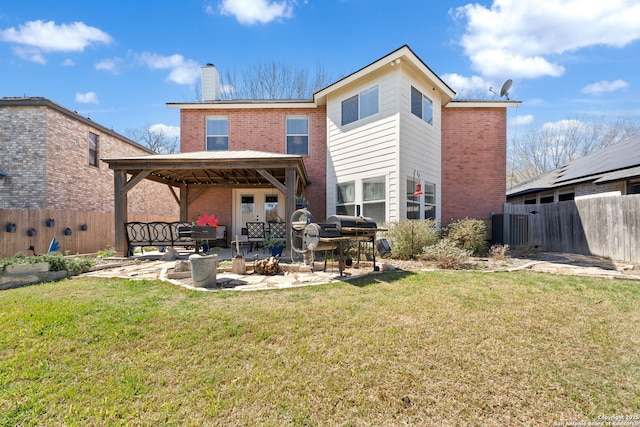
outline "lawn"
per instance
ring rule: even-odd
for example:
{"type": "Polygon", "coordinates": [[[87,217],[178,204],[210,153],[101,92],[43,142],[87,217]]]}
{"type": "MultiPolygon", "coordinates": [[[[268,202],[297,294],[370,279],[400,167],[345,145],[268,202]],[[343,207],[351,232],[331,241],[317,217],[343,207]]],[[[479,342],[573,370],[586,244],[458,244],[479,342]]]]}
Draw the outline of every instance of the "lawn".
{"type": "Polygon", "coordinates": [[[142,425],[149,426],[256,425],[387,426],[407,425],[548,426],[585,421],[602,421],[604,417],[640,415],[640,283],[532,273],[424,272],[419,274],[396,272],[373,275],[354,282],[266,292],[194,292],[159,281],[102,280],[79,278],[0,292],[0,426],[33,425],[142,425]]]}

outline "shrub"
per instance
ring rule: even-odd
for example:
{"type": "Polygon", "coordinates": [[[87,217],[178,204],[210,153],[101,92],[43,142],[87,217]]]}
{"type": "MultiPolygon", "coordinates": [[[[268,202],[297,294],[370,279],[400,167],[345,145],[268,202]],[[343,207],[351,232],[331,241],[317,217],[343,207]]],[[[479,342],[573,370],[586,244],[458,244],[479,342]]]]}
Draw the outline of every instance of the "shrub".
{"type": "Polygon", "coordinates": [[[495,259],[498,260],[504,260],[507,258],[506,254],[509,249],[510,248],[508,244],[495,244],[491,246],[490,251],[490,256],[495,259]]]}
{"type": "Polygon", "coordinates": [[[453,241],[448,238],[444,238],[435,244],[425,248],[423,253],[426,258],[435,262],[437,267],[445,269],[461,269],[465,264],[470,254],[467,250],[461,248],[453,241]]]}
{"type": "Polygon", "coordinates": [[[384,225],[389,231],[380,234],[382,236],[388,238],[391,248],[393,258],[406,260],[411,259],[422,252],[424,247],[434,244],[438,239],[438,234],[437,222],[431,218],[426,220],[405,220],[394,222],[384,225]]]}
{"type": "Polygon", "coordinates": [[[64,257],[61,253],[57,252],[34,256],[25,256],[23,253],[19,252],[12,258],[7,258],[0,260],[0,270],[4,269],[5,266],[23,264],[34,264],[44,262],[49,263],[49,271],[68,271],[73,274],[89,271],[93,263],[91,259],[79,257],[64,257]]]}
{"type": "Polygon", "coordinates": [[[465,218],[461,220],[455,220],[446,227],[445,231],[445,235],[450,239],[458,244],[458,246],[468,251],[473,255],[482,255],[486,253],[486,241],[487,231],[485,223],[481,220],[465,218]]]}

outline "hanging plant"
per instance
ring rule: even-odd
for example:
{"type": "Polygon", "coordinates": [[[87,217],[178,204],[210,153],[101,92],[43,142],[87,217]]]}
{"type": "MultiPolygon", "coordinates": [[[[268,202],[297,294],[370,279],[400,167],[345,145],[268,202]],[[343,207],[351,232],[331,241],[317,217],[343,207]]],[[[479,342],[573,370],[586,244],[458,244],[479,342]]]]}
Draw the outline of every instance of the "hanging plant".
{"type": "Polygon", "coordinates": [[[50,218],[46,221],[46,226],[50,228],[55,226],[55,220],[50,218]]]}
{"type": "Polygon", "coordinates": [[[27,232],[28,236],[32,237],[37,235],[37,230],[35,228],[31,227],[31,228],[27,230],[27,232]]]}
{"type": "Polygon", "coordinates": [[[6,226],[6,232],[11,233],[15,233],[17,228],[16,224],[14,223],[8,223],[6,226]]]}
{"type": "Polygon", "coordinates": [[[65,228],[64,233],[64,234],[68,236],[72,234],[72,230],[69,227],[65,228]]]}
{"type": "Polygon", "coordinates": [[[80,226],[80,230],[83,231],[87,231],[88,227],[86,224],[84,224],[80,226]]]}

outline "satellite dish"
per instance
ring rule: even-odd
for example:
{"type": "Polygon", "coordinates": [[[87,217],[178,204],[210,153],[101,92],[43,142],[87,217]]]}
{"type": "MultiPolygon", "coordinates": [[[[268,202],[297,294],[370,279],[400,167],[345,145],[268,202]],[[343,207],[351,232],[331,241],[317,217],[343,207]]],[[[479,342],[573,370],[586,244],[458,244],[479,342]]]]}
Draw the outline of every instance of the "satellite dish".
{"type": "Polygon", "coordinates": [[[495,92],[491,86],[489,90],[493,93],[500,96],[501,97],[505,97],[508,101],[509,99],[509,94],[508,92],[512,84],[512,80],[508,78],[503,84],[500,90],[500,93],[495,92]]]}
{"type": "Polygon", "coordinates": [[[510,88],[512,84],[512,80],[511,79],[507,79],[503,84],[500,91],[500,95],[501,97],[505,97],[508,101],[509,99],[508,95],[509,95],[508,91],[510,88]]]}

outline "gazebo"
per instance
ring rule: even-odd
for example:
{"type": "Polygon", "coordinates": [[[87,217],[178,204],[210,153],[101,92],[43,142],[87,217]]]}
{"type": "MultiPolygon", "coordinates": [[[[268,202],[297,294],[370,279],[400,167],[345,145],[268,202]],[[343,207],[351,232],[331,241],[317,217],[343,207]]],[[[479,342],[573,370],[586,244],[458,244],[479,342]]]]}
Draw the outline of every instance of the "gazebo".
{"type": "Polygon", "coordinates": [[[291,228],[290,219],[295,209],[295,199],[310,183],[302,157],[303,156],[246,150],[244,151],[208,151],[102,159],[114,172],[114,198],[115,250],[119,253],[127,253],[127,246],[125,225],[128,220],[128,208],[127,193],[145,179],[168,185],[180,209],[180,221],[187,221],[187,205],[188,195],[195,191],[200,194],[213,186],[225,186],[233,188],[254,187],[274,187],[285,195],[285,218],[287,225],[287,241],[291,242],[291,228]],[[178,195],[174,190],[174,186],[179,189],[178,195]]]}

